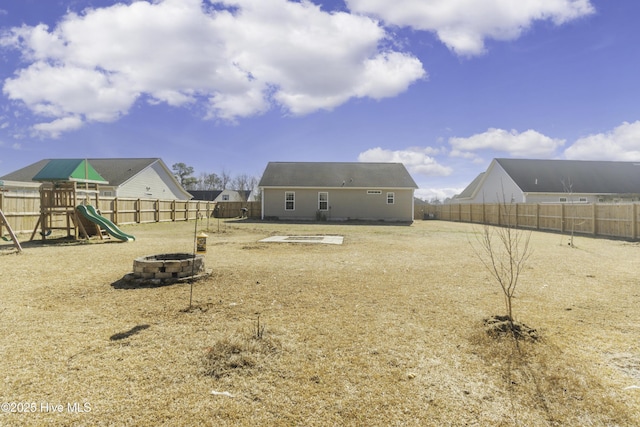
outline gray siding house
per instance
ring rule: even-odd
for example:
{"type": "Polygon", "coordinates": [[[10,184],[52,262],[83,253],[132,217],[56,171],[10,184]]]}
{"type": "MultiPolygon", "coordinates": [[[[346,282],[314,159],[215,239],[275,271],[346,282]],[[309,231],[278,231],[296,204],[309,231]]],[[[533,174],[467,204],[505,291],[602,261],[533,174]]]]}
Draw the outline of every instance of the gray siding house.
{"type": "Polygon", "coordinates": [[[293,220],[377,220],[397,222],[409,222],[413,221],[414,192],[418,187],[403,164],[399,163],[321,162],[269,162],[258,185],[262,195],[262,218],[273,218],[293,220]]]}
{"type": "Polygon", "coordinates": [[[634,162],[608,161],[554,160],[512,159],[499,158],[493,159],[487,170],[474,179],[460,194],[451,199],[450,203],[495,203],[503,201],[517,203],[611,203],[640,201],[640,163],[634,162]]]}
{"type": "MultiPolygon", "coordinates": [[[[163,161],[159,158],[93,158],[85,160],[109,183],[100,186],[100,195],[104,197],[139,198],[167,199],[172,200],[188,200],[192,197],[179,183],[163,161]]],[[[4,181],[7,190],[25,193],[29,191],[38,192],[40,183],[34,183],[33,178],[49,163],[50,159],[44,159],[8,174],[0,178],[4,181]]]]}

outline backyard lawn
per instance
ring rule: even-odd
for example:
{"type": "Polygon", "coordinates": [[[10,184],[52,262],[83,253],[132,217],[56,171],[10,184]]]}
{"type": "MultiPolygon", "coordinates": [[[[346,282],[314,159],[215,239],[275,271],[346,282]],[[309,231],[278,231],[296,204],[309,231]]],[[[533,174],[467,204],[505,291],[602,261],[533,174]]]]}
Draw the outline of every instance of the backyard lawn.
{"type": "Polygon", "coordinates": [[[476,255],[482,226],[438,221],[420,221],[407,225],[264,223],[250,220],[210,221],[122,226],[124,232],[136,235],[136,242],[24,243],[24,252],[17,255],[10,244],[0,241],[0,386],[0,426],[85,425],[187,426],[202,425],[407,426],[640,426],[640,243],[576,237],[572,248],[566,235],[534,232],[531,237],[531,253],[514,298],[514,318],[537,330],[537,342],[488,337],[482,319],[505,312],[502,292],[476,255]],[[137,286],[123,280],[138,256],[193,251],[195,229],[209,233],[205,263],[212,274],[196,282],[159,286],[137,286]],[[323,244],[313,237],[302,243],[258,241],[273,236],[344,236],[343,244],[323,244]]]}

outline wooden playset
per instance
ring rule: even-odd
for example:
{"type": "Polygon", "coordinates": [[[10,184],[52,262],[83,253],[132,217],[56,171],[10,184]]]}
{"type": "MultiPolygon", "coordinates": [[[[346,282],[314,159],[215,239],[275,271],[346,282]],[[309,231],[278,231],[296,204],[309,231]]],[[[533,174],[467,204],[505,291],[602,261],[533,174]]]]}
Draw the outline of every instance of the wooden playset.
{"type": "Polygon", "coordinates": [[[102,183],[107,183],[86,160],[76,159],[51,160],[34,178],[34,180],[43,182],[40,188],[40,216],[29,240],[33,240],[39,230],[42,240],[50,236],[53,230],[65,230],[67,237],[72,238],[87,237],[98,234],[102,237],[99,227],[92,223],[84,221],[76,208],[79,204],[89,204],[93,203],[97,206],[99,190],[98,185],[102,183]]]}

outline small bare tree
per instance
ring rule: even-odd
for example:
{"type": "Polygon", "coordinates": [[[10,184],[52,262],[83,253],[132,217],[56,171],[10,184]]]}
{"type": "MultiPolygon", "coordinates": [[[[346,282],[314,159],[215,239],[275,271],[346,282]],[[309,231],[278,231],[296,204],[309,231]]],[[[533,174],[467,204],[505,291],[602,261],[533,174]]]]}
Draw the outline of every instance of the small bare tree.
{"type": "Polygon", "coordinates": [[[504,218],[506,222],[498,226],[484,225],[482,232],[478,238],[479,249],[475,249],[478,257],[491,275],[498,283],[503,293],[507,319],[513,329],[513,300],[520,276],[531,253],[530,246],[531,231],[522,230],[517,228],[513,219],[514,203],[506,201],[504,197],[499,204],[500,218],[504,218]]]}

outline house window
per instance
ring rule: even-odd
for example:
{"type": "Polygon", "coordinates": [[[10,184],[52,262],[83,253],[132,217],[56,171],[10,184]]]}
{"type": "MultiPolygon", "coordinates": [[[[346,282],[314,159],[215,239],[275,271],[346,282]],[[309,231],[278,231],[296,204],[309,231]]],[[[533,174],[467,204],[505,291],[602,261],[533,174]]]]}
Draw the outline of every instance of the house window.
{"type": "Polygon", "coordinates": [[[390,192],[388,193],[387,194],[387,204],[394,204],[395,194],[396,193],[390,192]]]}
{"type": "Polygon", "coordinates": [[[585,197],[580,197],[579,200],[579,202],[587,202],[587,198],[585,197]]]}
{"type": "Polygon", "coordinates": [[[295,210],[295,192],[285,192],[285,210],[295,210]]]}
{"type": "Polygon", "coordinates": [[[104,191],[103,194],[104,197],[113,197],[113,192],[111,191],[104,191]]]}
{"type": "Polygon", "coordinates": [[[561,203],[565,203],[567,202],[567,198],[565,197],[560,197],[559,200],[561,203]]]}
{"type": "Polygon", "coordinates": [[[222,201],[229,201],[229,195],[227,194],[223,194],[222,197],[222,201]]]}
{"type": "Polygon", "coordinates": [[[318,209],[322,211],[324,211],[328,210],[328,192],[319,192],[318,195],[318,209]]]}
{"type": "Polygon", "coordinates": [[[367,190],[367,194],[370,195],[379,195],[383,192],[380,190],[367,190]]]}

